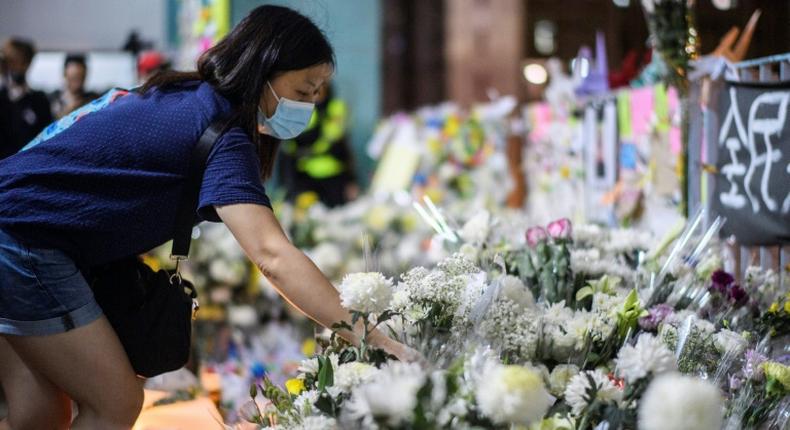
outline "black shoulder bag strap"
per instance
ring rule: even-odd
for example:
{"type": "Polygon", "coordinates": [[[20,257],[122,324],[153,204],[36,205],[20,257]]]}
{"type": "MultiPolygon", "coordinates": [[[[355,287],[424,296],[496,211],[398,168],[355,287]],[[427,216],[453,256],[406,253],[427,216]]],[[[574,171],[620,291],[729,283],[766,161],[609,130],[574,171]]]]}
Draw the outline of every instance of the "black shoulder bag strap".
{"type": "Polygon", "coordinates": [[[176,272],[178,272],[178,262],[188,258],[192,232],[197,216],[197,209],[199,196],[207,163],[208,157],[215,143],[221,136],[227,121],[223,118],[214,120],[202,135],[193,150],[191,156],[187,178],[180,199],[176,217],[174,238],[170,258],[176,261],[176,272]]]}

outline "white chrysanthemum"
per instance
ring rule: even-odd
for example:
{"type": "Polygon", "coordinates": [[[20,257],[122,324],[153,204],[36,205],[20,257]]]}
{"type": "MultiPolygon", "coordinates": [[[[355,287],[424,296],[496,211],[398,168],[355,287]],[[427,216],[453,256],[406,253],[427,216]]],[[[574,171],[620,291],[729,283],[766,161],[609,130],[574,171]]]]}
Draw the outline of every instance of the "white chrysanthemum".
{"type": "Polygon", "coordinates": [[[361,420],[363,424],[370,425],[374,422],[374,418],[383,419],[392,426],[410,422],[417,403],[417,393],[426,382],[426,374],[417,363],[391,362],[385,366],[368,382],[353,389],[351,397],[343,406],[353,419],[361,420]]]}
{"type": "Polygon", "coordinates": [[[510,365],[491,365],[484,372],[476,390],[476,398],[481,411],[495,422],[502,424],[506,423],[526,425],[530,423],[541,419],[555,400],[548,392],[545,387],[541,375],[536,371],[526,367],[510,365]]]}
{"type": "Polygon", "coordinates": [[[592,308],[593,311],[604,313],[613,313],[621,308],[627,296],[628,292],[623,293],[618,290],[617,294],[596,293],[593,295],[592,308]]]}
{"type": "Polygon", "coordinates": [[[730,353],[731,354],[737,355],[744,351],[748,345],[748,341],[739,334],[729,330],[724,329],[714,335],[714,341],[716,349],[722,354],[730,353]]]}
{"type": "Polygon", "coordinates": [[[512,301],[523,308],[533,308],[535,304],[534,296],[531,292],[523,283],[519,278],[511,275],[505,275],[499,279],[501,286],[500,295],[512,301]]]}
{"type": "Polygon", "coordinates": [[[315,390],[306,390],[299,394],[294,400],[293,405],[302,416],[311,415],[313,412],[315,403],[318,401],[320,393],[315,390]]]}
{"type": "Polygon", "coordinates": [[[401,311],[406,309],[410,304],[411,300],[408,289],[404,285],[399,285],[395,290],[393,294],[391,305],[393,310],[401,311]]]}
{"type": "Polygon", "coordinates": [[[614,229],[609,232],[609,238],[608,242],[604,244],[604,248],[609,251],[615,253],[630,252],[636,250],[647,250],[651,248],[655,241],[651,233],[647,231],[636,230],[632,229],[614,229]]]}
{"type": "Polygon", "coordinates": [[[585,371],[578,374],[571,379],[565,391],[564,396],[567,403],[571,406],[573,413],[578,415],[588,405],[594,400],[598,400],[605,403],[609,402],[613,403],[618,402],[622,399],[622,391],[618,389],[610,379],[600,370],[596,369],[595,371],[585,371]],[[587,391],[594,387],[591,385],[591,379],[596,389],[595,398],[589,398],[587,391]]]}
{"type": "Polygon", "coordinates": [[[335,419],[330,417],[324,416],[310,416],[304,418],[301,423],[291,427],[291,430],[334,430],[338,429],[337,423],[335,419]]]}
{"type": "Polygon", "coordinates": [[[487,238],[489,231],[491,217],[489,211],[483,210],[476,214],[466,222],[459,233],[462,239],[469,244],[482,244],[487,238]]]}
{"type": "Polygon", "coordinates": [[[551,394],[557,396],[562,396],[566,389],[571,379],[578,374],[580,370],[578,366],[571,364],[560,364],[562,365],[557,365],[551,373],[549,379],[549,386],[551,394]]]}
{"type": "Polygon", "coordinates": [[[392,282],[386,278],[381,273],[375,272],[368,273],[354,273],[345,276],[339,288],[342,305],[347,309],[361,312],[374,313],[380,313],[389,308],[392,299],[393,289],[392,282]]]}
{"type": "Polygon", "coordinates": [[[676,370],[677,367],[675,357],[662,341],[656,337],[649,334],[642,334],[638,339],[634,346],[628,345],[624,346],[620,351],[616,363],[617,373],[629,383],[632,383],[651,374],[656,375],[676,370]]]}
{"type": "Polygon", "coordinates": [[[598,245],[606,238],[606,232],[600,226],[593,224],[574,225],[572,234],[575,243],[582,243],[598,245]]]}
{"type": "Polygon", "coordinates": [[[645,430],[662,430],[666,429],[681,430],[717,430],[722,427],[723,419],[723,403],[719,390],[710,382],[674,373],[658,376],[650,385],[643,396],[639,409],[639,428],[645,430]]]}
{"type": "MultiPolygon", "coordinates": [[[[305,359],[301,361],[300,365],[297,370],[300,374],[300,378],[304,374],[314,374],[318,373],[319,369],[319,364],[318,359],[314,357],[314,358],[305,359]]],[[[335,371],[338,367],[339,358],[337,354],[330,354],[329,358],[335,371]]]]}
{"type": "Polygon", "coordinates": [[[344,391],[349,391],[354,387],[370,380],[378,370],[373,366],[369,364],[360,362],[351,362],[340,365],[335,371],[334,376],[334,386],[344,391]]]}

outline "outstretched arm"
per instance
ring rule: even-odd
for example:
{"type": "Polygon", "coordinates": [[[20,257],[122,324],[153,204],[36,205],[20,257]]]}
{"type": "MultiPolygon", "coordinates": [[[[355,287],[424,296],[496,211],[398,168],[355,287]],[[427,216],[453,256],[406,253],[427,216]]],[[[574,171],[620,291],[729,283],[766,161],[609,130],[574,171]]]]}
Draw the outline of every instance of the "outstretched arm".
{"type": "MultiPolygon", "coordinates": [[[[325,327],[330,327],[337,322],[346,321],[350,324],[350,313],[341,306],[338,292],[313,263],[301,251],[291,244],[271,210],[264,206],[253,204],[235,204],[216,207],[217,214],[228,227],[247,255],[255,264],[284,298],[307,316],[325,327]]],[[[416,358],[412,350],[376,331],[370,335],[370,343],[403,360],[412,360],[416,358]]],[[[341,330],[340,335],[350,342],[359,344],[361,329],[354,333],[341,330]]]]}

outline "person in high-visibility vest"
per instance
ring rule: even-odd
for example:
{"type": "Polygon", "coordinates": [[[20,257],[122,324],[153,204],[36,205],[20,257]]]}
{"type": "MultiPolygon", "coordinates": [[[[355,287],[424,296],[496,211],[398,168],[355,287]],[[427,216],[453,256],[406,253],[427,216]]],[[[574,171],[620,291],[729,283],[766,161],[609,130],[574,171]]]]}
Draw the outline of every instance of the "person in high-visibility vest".
{"type": "Polygon", "coordinates": [[[288,190],[286,198],[292,201],[302,193],[313,192],[328,206],[337,206],[357,197],[359,189],[355,179],[351,150],[348,143],[346,126],[349,109],[343,100],[333,97],[331,88],[325,85],[307,129],[298,137],[283,142],[279,159],[278,179],[281,186],[288,190]]]}

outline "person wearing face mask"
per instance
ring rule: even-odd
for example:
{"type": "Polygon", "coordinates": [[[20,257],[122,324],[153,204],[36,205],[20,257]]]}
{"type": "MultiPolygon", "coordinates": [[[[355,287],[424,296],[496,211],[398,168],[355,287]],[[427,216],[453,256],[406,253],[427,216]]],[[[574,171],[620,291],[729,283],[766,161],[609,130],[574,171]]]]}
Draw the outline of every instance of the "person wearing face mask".
{"type": "Polygon", "coordinates": [[[278,185],[286,190],[286,198],[292,202],[304,193],[316,193],[323,204],[332,207],[343,204],[356,198],[359,192],[359,188],[355,180],[352,152],[347,139],[346,126],[348,111],[346,103],[341,99],[334,96],[331,86],[323,86],[318,101],[306,131],[294,139],[284,141],[279,160],[277,172],[278,185]]]}
{"type": "Polygon", "coordinates": [[[29,141],[33,138],[53,120],[48,99],[45,93],[31,89],[26,82],[26,75],[35,54],[35,48],[31,42],[15,38],[11,38],[4,43],[0,55],[0,138],[0,159],[5,158],[16,152],[29,141]]]}
{"type": "Polygon", "coordinates": [[[99,96],[94,93],[86,91],[85,84],[87,73],[87,64],[84,56],[77,54],[71,54],[66,57],[64,64],[64,84],[63,88],[54,92],[50,95],[52,111],[56,118],[61,118],[94,99],[99,96]]]}
{"type": "MultiPolygon", "coordinates": [[[[225,125],[209,153],[196,210],[199,221],[224,222],[247,255],[284,298],[325,328],[341,321],[352,322],[334,287],[302,252],[290,243],[274,215],[261,180],[270,176],[280,140],[296,137],[307,127],[318,91],[334,74],[335,58],[330,42],[312,21],[289,8],[268,5],[255,8],[228,35],[199,57],[196,72],[167,71],[154,76],[134,92],[113,92],[80,109],[50,127],[18,153],[0,162],[0,382],[8,400],[9,416],[0,428],[130,429],[142,406],[142,380],[136,376],[123,347],[79,270],[145,252],[173,238],[179,200],[186,183],[192,151],[209,125],[219,120],[225,125]],[[71,399],[78,404],[79,415],[71,422],[71,399]]],[[[368,339],[370,343],[401,359],[418,360],[416,352],[376,331],[368,339]]],[[[362,324],[356,323],[356,330],[339,332],[350,342],[359,343],[362,324]]]]}

